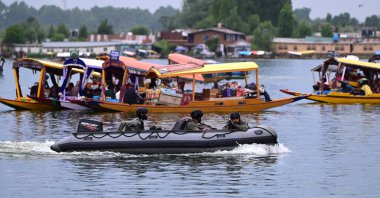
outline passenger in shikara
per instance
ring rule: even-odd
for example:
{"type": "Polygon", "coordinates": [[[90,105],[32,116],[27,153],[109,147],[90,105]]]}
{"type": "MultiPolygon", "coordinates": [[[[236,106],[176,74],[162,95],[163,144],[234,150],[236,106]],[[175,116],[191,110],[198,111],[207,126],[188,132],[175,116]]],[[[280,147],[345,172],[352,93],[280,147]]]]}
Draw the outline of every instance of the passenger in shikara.
{"type": "Polygon", "coordinates": [[[33,97],[37,96],[38,88],[38,82],[35,82],[33,86],[30,87],[30,96],[34,96],[33,97]]]}
{"type": "Polygon", "coordinates": [[[203,123],[202,122],[203,112],[199,110],[195,110],[190,113],[191,119],[191,120],[189,119],[186,124],[184,130],[195,131],[207,131],[212,129],[214,128],[210,126],[203,123]]]}
{"type": "Polygon", "coordinates": [[[106,97],[110,97],[112,99],[116,99],[116,95],[114,90],[114,86],[113,84],[109,84],[107,87],[107,89],[106,94],[105,92],[106,97]]]}
{"type": "Polygon", "coordinates": [[[149,84],[148,88],[151,89],[155,89],[157,86],[157,81],[156,83],[157,79],[156,78],[152,78],[151,80],[150,78],[151,82],[149,84]]]}
{"type": "Polygon", "coordinates": [[[72,87],[71,94],[73,96],[78,96],[80,84],[81,82],[78,80],[73,88],[72,87]]]}
{"type": "Polygon", "coordinates": [[[135,89],[133,84],[129,83],[128,82],[127,87],[125,91],[124,98],[124,103],[133,104],[138,104],[138,96],[135,89]]]}
{"type": "Polygon", "coordinates": [[[230,118],[227,122],[227,124],[222,128],[225,130],[236,130],[245,131],[249,129],[249,127],[248,123],[241,120],[240,115],[238,112],[233,112],[232,114],[231,112],[230,118]]]}
{"type": "Polygon", "coordinates": [[[373,93],[370,86],[368,84],[368,79],[364,78],[363,78],[358,81],[361,86],[360,88],[356,88],[350,93],[367,96],[374,94],[373,93]]]}
{"type": "Polygon", "coordinates": [[[93,94],[92,92],[91,85],[92,84],[88,83],[84,86],[86,87],[83,89],[83,95],[87,98],[93,98],[93,94]]]}
{"type": "Polygon", "coordinates": [[[121,131],[143,131],[144,129],[144,120],[147,120],[148,118],[148,109],[144,108],[140,108],[136,110],[136,118],[130,121],[125,121],[121,122],[121,123],[118,130],[121,131]]]}
{"type": "MultiPolygon", "coordinates": [[[[266,102],[268,102],[272,101],[271,98],[266,90],[265,90],[263,85],[260,85],[259,88],[260,94],[263,94],[266,102]]],[[[256,84],[253,82],[245,86],[245,88],[253,90],[255,93],[256,89],[256,84]]]]}
{"type": "Polygon", "coordinates": [[[65,92],[66,96],[72,96],[72,91],[74,87],[74,85],[71,81],[66,88],[65,92]]]}

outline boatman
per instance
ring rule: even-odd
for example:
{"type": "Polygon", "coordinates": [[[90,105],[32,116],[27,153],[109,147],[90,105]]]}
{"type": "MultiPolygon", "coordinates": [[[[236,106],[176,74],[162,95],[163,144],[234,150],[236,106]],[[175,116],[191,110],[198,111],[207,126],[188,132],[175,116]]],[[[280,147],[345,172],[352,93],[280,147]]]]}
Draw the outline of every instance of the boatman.
{"type": "Polygon", "coordinates": [[[203,116],[203,112],[199,110],[195,110],[190,113],[191,116],[191,120],[188,120],[187,122],[184,130],[195,131],[207,131],[214,128],[205,124],[201,122],[203,120],[201,120],[203,116]]]}
{"type": "Polygon", "coordinates": [[[231,112],[230,118],[227,123],[223,128],[223,129],[228,130],[232,130],[247,131],[249,128],[248,123],[241,120],[240,118],[240,114],[237,112],[233,112],[232,114],[231,112]]]}
{"type": "Polygon", "coordinates": [[[119,131],[143,131],[144,129],[144,120],[147,120],[148,118],[148,109],[144,108],[138,108],[136,111],[136,118],[130,121],[124,121],[120,124],[119,131]]]}

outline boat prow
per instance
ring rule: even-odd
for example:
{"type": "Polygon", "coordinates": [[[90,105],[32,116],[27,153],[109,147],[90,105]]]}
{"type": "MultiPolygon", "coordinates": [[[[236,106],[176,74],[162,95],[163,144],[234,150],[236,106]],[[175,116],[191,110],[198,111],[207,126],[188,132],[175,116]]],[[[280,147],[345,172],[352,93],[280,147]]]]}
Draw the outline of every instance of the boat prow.
{"type": "Polygon", "coordinates": [[[14,100],[2,98],[0,96],[0,103],[1,103],[16,110],[27,110],[46,111],[50,111],[59,110],[59,108],[49,105],[41,103],[33,99],[26,97],[24,97],[19,100],[14,100]]]}
{"type": "Polygon", "coordinates": [[[300,95],[304,95],[306,99],[312,100],[313,101],[329,103],[338,104],[345,104],[366,103],[380,103],[380,94],[375,93],[368,96],[358,95],[354,95],[349,93],[335,92],[326,91],[322,92],[316,92],[316,94],[310,94],[306,95],[299,92],[293,92],[286,89],[281,89],[282,92],[287,94],[296,96],[300,95]]]}

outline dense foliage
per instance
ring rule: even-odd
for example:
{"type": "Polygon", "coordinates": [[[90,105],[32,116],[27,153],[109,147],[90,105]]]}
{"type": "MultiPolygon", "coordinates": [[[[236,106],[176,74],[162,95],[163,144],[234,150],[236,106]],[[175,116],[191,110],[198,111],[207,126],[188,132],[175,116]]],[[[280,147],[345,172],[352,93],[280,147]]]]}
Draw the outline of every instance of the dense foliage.
{"type": "MultiPolygon", "coordinates": [[[[357,31],[363,25],[380,28],[380,17],[375,15],[367,17],[362,24],[348,13],[342,13],[336,16],[329,14],[324,18],[310,19],[310,8],[303,8],[293,10],[291,0],[183,0],[183,6],[179,11],[170,6],[161,7],[151,14],[147,9],[133,8],[100,7],[95,6],[86,11],[78,8],[65,10],[53,5],[46,5],[37,10],[23,2],[15,2],[8,6],[0,1],[0,35],[4,43],[39,43],[46,39],[57,41],[68,39],[75,40],[85,40],[88,34],[96,33],[103,34],[111,34],[131,31],[136,34],[147,34],[159,31],[168,31],[178,28],[205,28],[214,27],[220,22],[224,27],[250,35],[254,38],[252,45],[253,49],[261,49],[270,50],[272,37],[302,37],[309,36],[316,32],[320,32],[322,36],[330,36],[334,33],[357,31]],[[77,31],[74,38],[73,30],[77,31]]],[[[168,46],[163,42],[155,46],[166,53],[172,46],[168,46]]]]}

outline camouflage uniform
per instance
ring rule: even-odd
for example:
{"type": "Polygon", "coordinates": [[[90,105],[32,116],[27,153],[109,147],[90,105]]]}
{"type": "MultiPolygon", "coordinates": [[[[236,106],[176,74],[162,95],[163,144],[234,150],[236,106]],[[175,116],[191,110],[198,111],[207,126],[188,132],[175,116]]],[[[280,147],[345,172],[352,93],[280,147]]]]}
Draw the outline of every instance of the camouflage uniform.
{"type": "Polygon", "coordinates": [[[192,120],[189,120],[186,125],[184,130],[195,131],[210,130],[211,128],[211,127],[203,123],[196,123],[192,120]]]}
{"type": "Polygon", "coordinates": [[[143,121],[138,118],[134,118],[133,120],[127,121],[123,121],[120,125],[118,130],[121,131],[140,131],[144,130],[144,125],[143,121]]]}
{"type": "Polygon", "coordinates": [[[242,131],[246,131],[250,128],[249,127],[248,123],[241,120],[240,120],[239,124],[237,124],[231,123],[233,122],[229,120],[225,126],[222,128],[225,130],[237,129],[237,130],[242,131]]]}

